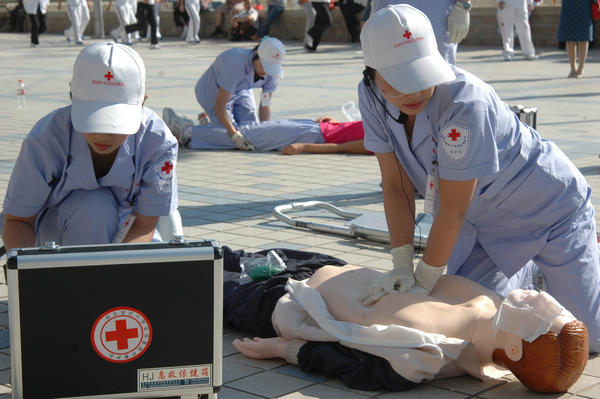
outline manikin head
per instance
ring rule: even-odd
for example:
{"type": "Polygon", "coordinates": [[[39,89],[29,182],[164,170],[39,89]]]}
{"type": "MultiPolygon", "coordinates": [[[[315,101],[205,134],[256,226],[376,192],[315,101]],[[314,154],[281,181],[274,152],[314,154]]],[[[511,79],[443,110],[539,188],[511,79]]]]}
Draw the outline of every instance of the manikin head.
{"type": "Polygon", "coordinates": [[[493,356],[494,362],[507,368],[529,389],[535,392],[546,393],[558,393],[565,392],[576,382],[583,372],[589,356],[589,339],[587,329],[581,321],[576,320],[565,324],[560,333],[549,332],[541,336],[531,343],[523,340],[522,357],[519,361],[511,361],[503,349],[494,349],[493,356]]]}
{"type": "Polygon", "coordinates": [[[508,368],[530,390],[543,393],[555,393],[564,392],[575,383],[584,370],[588,358],[589,346],[589,339],[586,327],[552,297],[546,293],[533,290],[514,290],[504,299],[493,321],[495,328],[508,334],[504,349],[496,349],[493,353],[494,362],[508,368]]]}

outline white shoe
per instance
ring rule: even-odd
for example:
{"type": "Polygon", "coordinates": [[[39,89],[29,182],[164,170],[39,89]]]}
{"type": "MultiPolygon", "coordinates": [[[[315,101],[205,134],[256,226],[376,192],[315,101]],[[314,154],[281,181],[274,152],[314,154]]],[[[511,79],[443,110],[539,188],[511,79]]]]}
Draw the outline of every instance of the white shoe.
{"type": "Polygon", "coordinates": [[[162,119],[169,128],[173,134],[177,139],[180,145],[184,146],[190,141],[191,137],[189,133],[188,127],[193,126],[193,121],[183,116],[178,116],[172,108],[167,107],[163,109],[162,119]]]}
{"type": "Polygon", "coordinates": [[[149,48],[152,49],[160,49],[160,46],[157,44],[151,44],[149,48]]]}
{"type": "Polygon", "coordinates": [[[530,56],[525,56],[525,59],[530,61],[535,60],[537,60],[539,58],[538,55],[528,55],[530,56]]]}

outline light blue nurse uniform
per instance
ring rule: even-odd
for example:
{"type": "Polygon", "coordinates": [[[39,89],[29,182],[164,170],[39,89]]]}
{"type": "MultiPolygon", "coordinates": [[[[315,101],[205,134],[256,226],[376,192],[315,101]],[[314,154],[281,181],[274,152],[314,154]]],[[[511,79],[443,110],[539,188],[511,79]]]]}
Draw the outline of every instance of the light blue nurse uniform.
{"type": "Polygon", "coordinates": [[[457,0],[373,0],[372,14],[389,5],[402,4],[408,4],[422,11],[428,18],[432,25],[439,51],[443,58],[450,64],[454,65],[456,61],[457,44],[451,42],[448,30],[448,17],[453,7],[457,0]]]}
{"type": "Polygon", "coordinates": [[[253,60],[254,51],[250,49],[232,48],[222,52],[200,78],[195,87],[196,98],[210,119],[210,125],[192,126],[192,131],[204,132],[215,129],[223,128],[215,112],[215,103],[219,89],[222,88],[231,94],[226,106],[226,110],[234,126],[239,126],[259,122],[252,88],[262,88],[264,93],[271,93],[276,90],[278,78],[268,75],[255,81],[255,76],[253,60]]]}
{"type": "MultiPolygon", "coordinates": [[[[600,351],[600,274],[599,253],[590,188],[584,177],[555,144],[542,138],[535,130],[522,123],[490,86],[467,72],[451,65],[457,80],[438,85],[426,108],[417,115],[410,144],[407,139],[403,126],[390,118],[361,81],[359,88],[359,104],[365,130],[365,147],[375,153],[394,153],[423,197],[426,192],[426,179],[436,161],[438,177],[446,180],[463,181],[477,178],[476,188],[456,244],[448,263],[448,273],[465,276],[503,295],[530,279],[532,271],[537,267],[543,276],[545,289],[587,326],[590,334],[590,351],[600,351]]],[[[439,196],[436,195],[435,212],[439,209],[439,196]]],[[[385,100],[374,85],[375,92],[385,104],[385,100]]],[[[397,110],[392,104],[386,103],[388,110],[397,110]]]]}
{"type": "Polygon", "coordinates": [[[112,242],[121,224],[132,210],[144,216],[160,216],[167,215],[177,208],[177,183],[175,173],[178,146],[177,141],[161,119],[151,109],[143,108],[142,122],[138,132],[128,137],[119,149],[111,169],[105,176],[96,179],[91,157],[91,151],[82,134],[74,130],[71,121],[71,106],[52,111],[38,122],[24,140],[9,181],[0,222],[4,223],[4,213],[26,218],[36,214],[36,246],[51,240],[61,245],[78,245],[103,244],[112,242]]]}

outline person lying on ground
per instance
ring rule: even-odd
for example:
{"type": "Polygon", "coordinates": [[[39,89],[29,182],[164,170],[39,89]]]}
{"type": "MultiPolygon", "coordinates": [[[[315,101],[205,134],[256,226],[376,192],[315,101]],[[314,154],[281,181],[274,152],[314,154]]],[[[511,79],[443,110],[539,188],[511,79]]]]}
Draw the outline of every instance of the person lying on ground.
{"type": "MultiPolygon", "coordinates": [[[[329,116],[324,116],[313,121],[308,119],[287,119],[242,125],[238,128],[255,149],[263,151],[280,151],[287,156],[305,152],[312,153],[344,153],[369,154],[363,143],[364,131],[361,121],[349,122],[339,122],[329,116]]],[[[164,108],[163,116],[172,132],[178,139],[180,143],[192,149],[203,150],[218,150],[237,149],[238,147],[224,128],[209,131],[197,129],[192,120],[184,116],[179,116],[170,108],[164,108]]]]}

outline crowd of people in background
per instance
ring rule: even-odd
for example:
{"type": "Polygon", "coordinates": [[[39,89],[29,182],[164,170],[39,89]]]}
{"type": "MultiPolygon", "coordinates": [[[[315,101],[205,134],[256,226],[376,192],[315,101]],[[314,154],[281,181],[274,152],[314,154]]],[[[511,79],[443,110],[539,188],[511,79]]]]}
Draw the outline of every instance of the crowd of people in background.
{"type": "MultiPolygon", "coordinates": [[[[151,49],[158,49],[162,36],[160,30],[160,10],[164,2],[172,9],[175,26],[181,29],[180,39],[192,44],[200,44],[201,13],[214,12],[214,25],[210,38],[228,38],[232,41],[259,41],[269,34],[272,25],[292,3],[305,12],[304,48],[308,52],[316,51],[326,30],[333,24],[332,9],[338,7],[343,17],[350,42],[358,42],[361,29],[371,13],[394,1],[384,0],[165,0],[114,0],[116,6],[112,7],[113,0],[109,0],[105,12],[115,12],[119,25],[108,31],[114,42],[130,45],[139,40],[149,40],[151,49]],[[258,13],[266,7],[266,11],[261,18],[258,13]]],[[[581,78],[584,74],[584,67],[590,43],[594,38],[594,25],[588,0],[562,0],[558,33],[559,48],[566,48],[570,67],[569,78],[581,78]]],[[[533,42],[530,21],[533,11],[542,4],[544,0],[497,0],[497,14],[498,32],[502,40],[501,51],[503,61],[511,61],[515,54],[515,32],[524,60],[538,60],[533,42]]],[[[27,17],[31,26],[30,35],[31,48],[39,46],[39,35],[46,31],[46,12],[50,0],[19,0],[17,6],[11,12],[11,31],[24,31],[24,21],[27,17]]],[[[67,42],[82,46],[85,32],[90,20],[90,0],[67,0],[65,9],[71,25],[63,31],[67,42]]],[[[456,45],[443,36],[450,35],[446,22],[434,24],[440,52],[450,63],[455,63],[456,45]]],[[[442,6],[434,5],[439,12],[432,10],[426,13],[430,19],[442,21],[449,17],[449,10],[441,10],[455,2],[451,0],[442,6]]],[[[62,8],[63,0],[58,0],[58,10],[62,8]]],[[[410,0],[402,2],[412,4],[410,0]]]]}
{"type": "MultiPolygon", "coordinates": [[[[152,49],[158,49],[162,36],[160,30],[160,12],[162,3],[167,3],[172,10],[175,26],[181,29],[180,39],[192,44],[200,43],[201,13],[214,12],[214,29],[209,37],[216,38],[228,37],[231,41],[260,41],[263,37],[268,36],[272,25],[281,15],[289,3],[285,0],[267,0],[265,5],[256,0],[227,0],[221,1],[199,0],[116,0],[109,0],[104,12],[114,12],[117,18],[118,25],[107,32],[115,42],[130,45],[139,40],[148,40],[152,49]],[[259,21],[259,12],[267,7],[264,17],[259,21]]],[[[297,0],[299,8],[305,10],[306,22],[304,43],[307,51],[315,51],[321,40],[323,34],[333,23],[331,11],[335,6],[339,7],[343,15],[351,42],[359,42],[360,28],[370,13],[370,0],[297,0]]],[[[36,47],[39,43],[39,35],[46,31],[46,16],[49,0],[20,0],[11,16],[11,30],[24,31],[23,21],[19,22],[19,10],[23,20],[27,14],[31,27],[31,46],[36,47]]],[[[71,24],[64,32],[67,42],[82,45],[84,40],[84,33],[90,21],[91,0],[66,0],[65,10],[71,24]]],[[[57,9],[63,9],[63,0],[58,0],[57,9]]]]}

